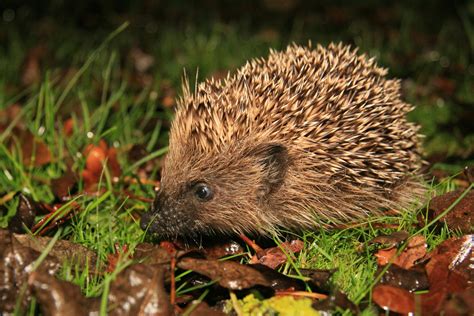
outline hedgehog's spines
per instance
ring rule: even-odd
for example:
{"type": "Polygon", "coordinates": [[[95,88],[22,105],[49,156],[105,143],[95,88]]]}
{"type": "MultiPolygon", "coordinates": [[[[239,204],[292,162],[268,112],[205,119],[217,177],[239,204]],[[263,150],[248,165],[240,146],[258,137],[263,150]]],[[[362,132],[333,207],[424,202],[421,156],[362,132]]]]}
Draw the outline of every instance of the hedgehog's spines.
{"type": "MultiPolygon", "coordinates": [[[[387,79],[387,69],[378,66],[373,58],[357,54],[357,50],[338,43],[323,47],[318,44],[313,50],[293,44],[281,52],[271,50],[267,59],[257,58],[248,62],[234,74],[218,80],[210,79],[195,85],[195,91],[191,95],[187,76],[183,80],[183,96],[178,101],[176,117],[171,129],[169,160],[186,165],[189,153],[193,154],[193,165],[187,166],[191,171],[211,168],[224,169],[241,157],[243,148],[271,142],[282,144],[297,163],[293,165],[279,194],[287,197],[284,207],[290,215],[281,216],[273,213],[264,215],[256,213],[247,214],[256,226],[267,227],[284,224],[283,220],[292,220],[291,226],[303,226],[314,214],[307,208],[312,208],[322,221],[342,221],[379,213],[379,207],[396,207],[396,201],[408,201],[410,195],[421,191],[419,182],[410,180],[409,175],[417,173],[421,163],[418,132],[418,127],[406,121],[405,115],[414,108],[400,99],[400,79],[387,79]],[[391,196],[398,196],[392,202],[391,196]]],[[[221,211],[222,220],[230,221],[236,209],[221,211]]],[[[240,207],[254,208],[252,202],[241,202],[240,207]]],[[[246,230],[237,224],[236,231],[246,230]]]]}

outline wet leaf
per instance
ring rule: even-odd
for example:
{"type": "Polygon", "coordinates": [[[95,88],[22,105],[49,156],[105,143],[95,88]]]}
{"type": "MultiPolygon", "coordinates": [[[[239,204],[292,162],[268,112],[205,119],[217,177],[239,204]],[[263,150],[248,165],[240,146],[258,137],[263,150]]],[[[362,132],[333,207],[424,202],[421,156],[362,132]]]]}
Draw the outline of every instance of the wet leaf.
{"type": "Polygon", "coordinates": [[[427,247],[425,238],[420,235],[410,237],[407,245],[401,253],[397,256],[398,251],[396,248],[386,249],[379,250],[375,255],[377,257],[377,261],[378,265],[382,266],[387,264],[391,262],[396,265],[405,269],[409,269],[415,265],[418,261],[426,256],[426,251],[427,247]]]}
{"type": "Polygon", "coordinates": [[[397,249],[396,248],[393,248],[389,249],[381,249],[377,251],[374,255],[377,259],[377,263],[379,266],[383,266],[391,262],[392,258],[396,255],[397,251],[397,249]]]}
{"type": "Polygon", "coordinates": [[[280,291],[285,290],[296,290],[301,291],[306,289],[306,284],[301,280],[289,277],[267,266],[260,264],[253,264],[248,266],[261,273],[263,277],[264,277],[270,282],[270,286],[272,289],[280,291]]]}
{"type": "Polygon", "coordinates": [[[338,269],[321,270],[323,269],[299,269],[299,271],[302,275],[310,278],[312,283],[318,288],[326,291],[329,290],[330,286],[330,282],[329,281],[332,276],[337,270],[338,269]]]}
{"type": "MultiPolygon", "coordinates": [[[[59,262],[77,263],[84,268],[87,264],[89,271],[94,271],[97,266],[97,256],[95,252],[79,244],[71,242],[67,240],[57,240],[48,255],[59,262]]],[[[21,234],[12,234],[12,242],[14,246],[20,246],[29,248],[38,252],[42,252],[51,240],[51,237],[47,237],[33,236],[21,234]]]]}
{"type": "Polygon", "coordinates": [[[469,267],[474,245],[474,235],[467,235],[460,238],[454,238],[447,240],[442,243],[434,250],[430,260],[426,265],[426,269],[430,283],[430,289],[435,290],[439,288],[445,288],[450,292],[462,291],[466,288],[469,280],[472,279],[473,273],[472,269],[469,267]]]}
{"type": "Polygon", "coordinates": [[[450,296],[447,300],[445,304],[444,309],[445,315],[468,315],[474,311],[474,287],[471,287],[460,293],[455,293],[450,296]]]}
{"type": "Polygon", "coordinates": [[[335,291],[328,296],[328,298],[320,301],[316,301],[312,306],[314,309],[319,311],[334,312],[338,308],[344,310],[348,310],[354,315],[358,315],[360,312],[358,307],[351,301],[349,299],[346,294],[339,291],[335,291]]]}
{"type": "Polygon", "coordinates": [[[110,293],[108,297],[110,306],[116,307],[110,312],[114,315],[161,315],[165,316],[172,314],[173,309],[170,303],[169,297],[164,288],[164,267],[158,266],[148,266],[141,264],[136,264],[122,271],[112,283],[110,287],[110,293]]]}
{"type": "Polygon", "coordinates": [[[418,236],[413,236],[409,239],[407,247],[403,251],[393,262],[394,264],[399,266],[405,269],[409,269],[415,265],[417,261],[425,257],[427,252],[427,248],[426,239],[420,235],[416,235],[418,236]]]}
{"type": "MultiPolygon", "coordinates": [[[[471,190],[459,203],[455,205],[451,211],[440,219],[440,222],[445,223],[450,228],[454,230],[459,230],[465,233],[470,233],[473,231],[474,223],[474,190],[471,190]]],[[[440,196],[434,197],[430,202],[429,210],[431,211],[430,218],[436,218],[455,202],[463,192],[459,190],[457,191],[452,191],[440,196]]]]}
{"type": "Polygon", "coordinates": [[[265,249],[259,252],[251,259],[250,263],[259,263],[267,266],[273,269],[275,269],[286,262],[288,260],[288,256],[292,256],[293,254],[301,251],[304,246],[304,242],[300,240],[293,240],[290,242],[283,242],[278,246],[270,248],[265,249]]]}
{"type": "Polygon", "coordinates": [[[373,289],[372,296],[372,300],[385,311],[407,314],[415,312],[415,305],[414,294],[411,293],[404,289],[387,285],[378,285],[373,289]]]}
{"type": "Polygon", "coordinates": [[[183,258],[177,262],[177,266],[182,269],[189,270],[193,270],[193,271],[206,276],[212,280],[216,280],[223,287],[233,290],[240,290],[259,285],[270,287],[271,283],[268,279],[263,276],[263,274],[253,268],[249,265],[243,265],[233,261],[223,261],[188,258],[183,258]]]}
{"type": "Polygon", "coordinates": [[[470,282],[472,283],[473,279],[473,270],[470,266],[472,258],[472,252],[474,244],[473,239],[474,235],[467,235],[460,238],[454,238],[447,240],[442,243],[432,252],[430,261],[427,263],[426,268],[430,285],[430,292],[421,295],[422,311],[426,313],[438,313],[446,310],[448,305],[457,303],[454,301],[450,303],[450,298],[459,293],[460,297],[468,297],[473,294],[468,291],[470,282]]]}
{"type": "MultiPolygon", "coordinates": [[[[413,268],[408,270],[401,268],[396,265],[391,265],[383,275],[380,281],[380,284],[388,285],[402,288],[411,292],[422,290],[425,290],[429,288],[429,284],[426,272],[423,268],[419,268],[415,269],[413,268]]],[[[383,267],[379,267],[377,270],[376,275],[379,275],[383,271],[383,267]]]]}
{"type": "MultiPolygon", "coordinates": [[[[171,315],[173,309],[170,304],[168,295],[164,289],[163,268],[157,267],[152,268],[144,265],[138,264],[129,267],[120,273],[117,277],[110,285],[110,289],[108,297],[108,312],[112,315],[122,316],[123,315],[171,315]]],[[[29,283],[39,303],[44,314],[49,315],[98,315],[100,306],[100,298],[85,298],[80,291],[79,287],[69,282],[59,280],[54,277],[37,273],[33,273],[29,279],[29,283]]]]}
{"type": "Polygon", "coordinates": [[[368,242],[369,246],[371,244],[378,244],[382,245],[387,248],[397,247],[399,245],[406,240],[409,236],[408,232],[402,231],[398,231],[388,235],[381,235],[374,238],[368,242]]]}
{"type": "Polygon", "coordinates": [[[207,259],[216,259],[224,257],[243,253],[243,249],[240,244],[235,241],[231,240],[229,241],[224,242],[226,243],[217,243],[212,245],[208,247],[203,247],[202,251],[207,259]]]}
{"type": "MultiPolygon", "coordinates": [[[[31,299],[30,292],[26,286],[28,277],[35,261],[40,256],[40,252],[34,250],[28,247],[23,246],[14,242],[12,234],[6,230],[0,230],[0,312],[12,312],[15,307],[16,301],[21,298],[21,307],[25,308],[31,299]],[[24,289],[25,291],[22,296],[20,294],[24,289]]],[[[36,270],[39,273],[45,275],[53,275],[59,270],[59,264],[57,260],[48,255],[42,262],[36,270]]]]}
{"type": "Polygon", "coordinates": [[[18,196],[19,202],[16,213],[10,220],[8,225],[8,229],[12,232],[17,233],[24,232],[23,224],[29,229],[33,226],[35,217],[40,213],[44,212],[44,208],[41,204],[36,202],[31,198],[19,192],[18,196]]]}
{"type": "Polygon", "coordinates": [[[100,298],[85,298],[82,294],[78,286],[70,282],[59,280],[55,277],[45,274],[34,272],[29,278],[28,282],[33,293],[38,303],[43,314],[53,316],[70,315],[74,316],[99,314],[100,308],[100,298]]]}
{"type": "Polygon", "coordinates": [[[171,256],[169,251],[158,245],[153,244],[149,243],[141,243],[136,246],[135,251],[133,255],[133,259],[139,260],[147,264],[169,264],[171,260],[171,256]]]}

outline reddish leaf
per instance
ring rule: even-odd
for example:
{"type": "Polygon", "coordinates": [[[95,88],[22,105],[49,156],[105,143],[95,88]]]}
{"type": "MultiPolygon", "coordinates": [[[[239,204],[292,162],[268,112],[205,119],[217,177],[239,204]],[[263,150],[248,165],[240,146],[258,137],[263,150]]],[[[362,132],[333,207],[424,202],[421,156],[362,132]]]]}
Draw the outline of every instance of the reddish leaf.
{"type": "Polygon", "coordinates": [[[389,263],[396,254],[397,253],[397,249],[396,248],[393,248],[389,249],[382,249],[378,251],[375,254],[376,259],[377,257],[377,263],[379,266],[383,266],[389,263]]]}
{"type": "Polygon", "coordinates": [[[72,118],[68,118],[63,124],[63,134],[68,137],[72,135],[74,130],[74,121],[72,118]]]}
{"type": "Polygon", "coordinates": [[[408,242],[408,244],[404,250],[397,256],[398,251],[396,248],[384,249],[378,251],[375,255],[377,257],[377,261],[378,265],[382,266],[387,264],[390,262],[405,269],[409,269],[415,265],[418,260],[426,256],[426,247],[427,247],[425,238],[419,235],[417,236],[413,236],[408,242]]]}
{"type": "MultiPolygon", "coordinates": [[[[466,233],[471,233],[474,225],[474,190],[471,190],[451,211],[440,219],[441,222],[446,223],[449,228],[454,229],[458,229],[466,233]]],[[[454,191],[435,197],[431,200],[429,209],[432,213],[430,218],[435,218],[441,214],[457,200],[463,191],[454,191]]]]}
{"type": "Polygon", "coordinates": [[[417,261],[425,257],[427,250],[426,239],[422,235],[418,235],[412,237],[408,242],[407,246],[404,250],[393,262],[394,264],[406,269],[409,269],[415,265],[417,261]]]}
{"type": "MultiPolygon", "coordinates": [[[[421,295],[422,301],[422,309],[424,313],[439,313],[447,308],[459,307],[462,308],[466,306],[452,306],[453,302],[449,301],[457,292],[460,295],[468,290],[469,282],[472,282],[473,270],[470,266],[472,258],[473,239],[474,235],[468,235],[460,238],[453,238],[445,241],[434,250],[426,267],[430,284],[430,292],[421,295]]],[[[471,294],[462,294],[468,296],[471,294]]]]}
{"type": "Polygon", "coordinates": [[[77,177],[71,170],[67,170],[65,174],[58,178],[51,180],[51,188],[54,194],[59,200],[64,201],[70,197],[74,190],[76,186],[77,182],[77,177]]]}
{"type": "Polygon", "coordinates": [[[406,314],[409,313],[413,313],[415,310],[415,302],[413,294],[403,289],[387,285],[379,285],[374,287],[372,295],[372,300],[379,306],[384,310],[394,312],[406,314]]]}
{"type": "Polygon", "coordinates": [[[433,290],[440,288],[446,288],[450,293],[464,290],[467,286],[469,280],[472,276],[472,270],[469,266],[474,245],[473,239],[474,235],[467,235],[460,238],[453,238],[445,241],[434,250],[430,260],[426,265],[426,269],[430,283],[430,289],[433,290]]]}
{"type": "Polygon", "coordinates": [[[21,132],[20,137],[21,147],[23,159],[23,164],[28,165],[32,164],[36,167],[42,166],[51,162],[51,154],[49,149],[47,145],[41,140],[36,137],[29,131],[21,132]]]}
{"type": "Polygon", "coordinates": [[[251,263],[259,263],[267,266],[274,269],[283,264],[288,260],[287,255],[291,256],[295,253],[299,252],[303,249],[304,243],[300,240],[293,240],[290,242],[285,242],[275,247],[265,249],[259,252],[251,258],[251,263]],[[281,248],[285,249],[283,252],[281,248]]]}

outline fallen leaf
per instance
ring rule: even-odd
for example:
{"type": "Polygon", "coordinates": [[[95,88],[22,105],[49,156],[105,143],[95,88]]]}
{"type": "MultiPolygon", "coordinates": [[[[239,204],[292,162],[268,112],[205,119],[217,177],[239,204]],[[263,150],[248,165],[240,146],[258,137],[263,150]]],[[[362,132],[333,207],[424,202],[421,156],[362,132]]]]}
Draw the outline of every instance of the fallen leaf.
{"type": "MultiPolygon", "coordinates": [[[[20,307],[24,312],[31,299],[31,294],[27,287],[23,295],[19,295],[27,283],[29,275],[34,263],[42,253],[13,242],[13,236],[9,231],[0,229],[0,271],[3,271],[0,274],[0,315],[3,312],[9,313],[13,312],[16,303],[20,299],[20,307]]],[[[39,273],[45,275],[54,275],[60,268],[58,261],[48,254],[36,270],[39,273]]]]}
{"type": "Polygon", "coordinates": [[[391,262],[392,259],[396,254],[398,250],[396,248],[392,248],[390,249],[381,249],[377,251],[374,255],[377,259],[377,264],[380,266],[384,266],[391,262]]]}
{"type": "Polygon", "coordinates": [[[337,270],[338,269],[321,270],[323,269],[299,269],[299,271],[303,276],[308,277],[310,278],[312,283],[319,289],[329,292],[330,287],[331,285],[329,281],[332,276],[337,270]]]}
{"type": "Polygon", "coordinates": [[[31,198],[21,193],[17,194],[19,202],[17,208],[16,214],[11,218],[8,224],[8,229],[12,232],[17,233],[24,232],[24,226],[29,229],[33,226],[35,218],[37,215],[44,211],[44,210],[41,204],[36,202],[31,198]]]}
{"type": "Polygon", "coordinates": [[[41,273],[33,272],[30,276],[28,280],[29,285],[38,303],[43,314],[53,316],[70,315],[74,316],[99,314],[100,308],[100,298],[85,298],[82,294],[80,288],[76,285],[67,281],[59,280],[53,276],[41,273]]]}
{"type": "Polygon", "coordinates": [[[293,256],[293,254],[301,251],[304,246],[304,242],[300,240],[293,240],[290,242],[283,242],[278,246],[264,249],[252,257],[250,263],[259,263],[267,266],[273,269],[275,269],[286,262],[288,260],[288,256],[293,256]]]}
{"type": "Polygon", "coordinates": [[[119,274],[110,286],[110,292],[108,297],[109,305],[114,307],[110,313],[114,315],[142,315],[167,316],[172,314],[173,309],[170,303],[169,297],[164,288],[164,278],[165,268],[162,266],[149,266],[141,264],[136,264],[129,267],[119,274]]]}
{"type": "Polygon", "coordinates": [[[381,235],[374,238],[368,242],[369,246],[371,244],[380,244],[387,248],[390,248],[397,247],[409,237],[408,233],[404,231],[397,231],[389,235],[381,235]]]}
{"type": "Polygon", "coordinates": [[[33,166],[38,167],[45,165],[51,162],[51,153],[47,145],[40,139],[35,136],[29,131],[25,130],[20,133],[19,137],[19,141],[20,141],[23,160],[23,164],[28,165],[32,164],[33,166]]]}
{"type": "MultiPolygon", "coordinates": [[[[79,244],[71,242],[67,240],[57,240],[56,242],[49,252],[48,255],[59,262],[67,262],[73,264],[78,264],[85,269],[87,265],[89,271],[93,271],[97,269],[97,256],[95,252],[79,244]]],[[[15,246],[20,246],[29,248],[38,252],[42,252],[51,241],[51,237],[32,236],[24,234],[12,234],[12,244],[15,246]]]]}
{"type": "Polygon", "coordinates": [[[314,302],[312,305],[313,308],[318,311],[325,311],[331,314],[337,309],[348,310],[354,315],[358,315],[360,312],[358,307],[351,301],[349,299],[346,294],[339,291],[335,291],[328,296],[328,298],[323,300],[314,302]]]}
{"type": "Polygon", "coordinates": [[[158,245],[153,244],[149,243],[141,243],[136,246],[132,259],[139,260],[143,263],[152,265],[157,264],[169,264],[171,260],[171,256],[169,251],[158,245]]]}
{"type": "Polygon", "coordinates": [[[212,280],[216,281],[223,287],[233,290],[240,290],[252,287],[256,285],[271,287],[271,282],[260,273],[249,265],[245,265],[232,261],[226,261],[210,260],[190,258],[183,258],[178,261],[177,266],[182,269],[189,270],[193,270],[193,271],[206,276],[212,280]]]}
{"type": "Polygon", "coordinates": [[[223,257],[235,255],[239,254],[243,254],[243,249],[240,244],[232,240],[228,241],[224,242],[226,243],[218,243],[214,244],[211,246],[207,247],[207,246],[202,248],[202,251],[207,259],[218,259],[223,257]]]}
{"type": "Polygon", "coordinates": [[[408,245],[398,257],[396,257],[392,264],[394,264],[405,269],[409,269],[415,265],[417,261],[425,257],[427,252],[427,246],[425,237],[420,235],[416,235],[411,237],[408,242],[408,245]]]}
{"type": "Polygon", "coordinates": [[[109,148],[104,140],[100,140],[97,145],[89,144],[83,151],[86,161],[86,168],[82,171],[82,175],[84,182],[84,191],[89,192],[95,191],[97,185],[101,178],[104,167],[107,167],[113,177],[118,178],[121,174],[121,169],[117,159],[117,152],[115,148],[109,148]]]}
{"type": "MultiPolygon", "coordinates": [[[[127,268],[119,274],[111,284],[108,296],[108,313],[119,316],[132,315],[145,315],[164,316],[171,315],[173,309],[169,302],[169,298],[164,288],[163,267],[157,266],[153,267],[137,264],[127,268]]],[[[69,282],[63,281],[51,276],[38,273],[33,273],[29,279],[30,286],[44,314],[56,316],[65,315],[99,315],[101,298],[85,298],[80,291],[79,287],[69,282]]]]}
{"type": "MultiPolygon", "coordinates": [[[[464,293],[469,289],[469,284],[474,281],[473,274],[473,270],[471,266],[474,235],[467,235],[460,238],[452,238],[447,240],[442,243],[432,252],[430,260],[426,265],[426,269],[430,285],[430,292],[421,295],[421,305],[423,313],[439,313],[445,311],[453,295],[464,293]]],[[[467,291],[467,294],[462,294],[469,296],[473,294],[467,291]]]]}
{"type": "Polygon", "coordinates": [[[411,293],[404,289],[387,285],[378,285],[373,289],[372,296],[372,300],[379,306],[384,310],[387,311],[406,314],[415,312],[415,305],[414,294],[411,293]]]}
{"type": "Polygon", "coordinates": [[[379,266],[383,266],[391,262],[396,265],[405,269],[409,269],[415,265],[418,261],[426,256],[426,251],[427,247],[425,238],[420,235],[410,237],[407,245],[403,251],[397,256],[398,250],[397,248],[383,249],[380,250],[375,253],[375,257],[377,258],[377,262],[379,266]]]}
{"type": "Polygon", "coordinates": [[[77,184],[78,180],[76,174],[71,171],[72,170],[67,170],[61,177],[51,180],[51,189],[56,198],[57,198],[61,201],[65,201],[69,199],[76,189],[77,184]]]}
{"type": "Polygon", "coordinates": [[[191,270],[205,276],[212,280],[217,281],[220,286],[233,290],[239,290],[251,288],[257,286],[261,286],[266,287],[272,290],[306,290],[306,285],[304,281],[289,277],[261,264],[246,265],[233,261],[224,261],[201,259],[186,257],[178,260],[177,265],[180,269],[191,270]]]}
{"type": "MultiPolygon", "coordinates": [[[[422,290],[425,290],[429,288],[429,284],[426,272],[423,268],[411,269],[408,270],[397,266],[398,265],[391,265],[386,271],[381,278],[379,283],[382,284],[402,288],[411,292],[422,290]]],[[[376,275],[379,275],[384,269],[382,266],[377,269],[376,275]]]]}
{"type": "Polygon", "coordinates": [[[436,248],[431,255],[430,261],[426,264],[426,269],[430,283],[430,289],[435,290],[438,288],[446,288],[450,293],[460,291],[466,288],[469,281],[473,281],[473,270],[469,267],[474,245],[474,235],[467,235],[460,238],[452,238],[445,241],[436,248]]]}
{"type": "MultiPolygon", "coordinates": [[[[465,233],[470,233],[473,231],[474,223],[474,190],[471,190],[469,193],[444,216],[440,220],[441,223],[445,223],[450,228],[454,230],[459,230],[465,233]]],[[[436,218],[455,202],[464,191],[457,190],[459,191],[454,191],[435,197],[430,201],[429,210],[431,212],[430,219],[436,218]]]]}

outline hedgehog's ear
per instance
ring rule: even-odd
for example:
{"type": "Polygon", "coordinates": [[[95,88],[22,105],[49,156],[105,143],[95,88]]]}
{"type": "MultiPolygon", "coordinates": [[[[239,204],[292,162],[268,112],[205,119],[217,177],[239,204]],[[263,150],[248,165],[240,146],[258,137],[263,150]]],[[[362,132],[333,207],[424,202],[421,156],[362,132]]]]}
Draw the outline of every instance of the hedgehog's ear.
{"type": "Polygon", "coordinates": [[[288,152],[287,149],[284,145],[276,143],[264,143],[266,144],[261,144],[254,148],[253,154],[257,157],[259,163],[263,165],[264,171],[262,182],[257,194],[259,197],[264,198],[265,196],[278,190],[282,183],[285,177],[289,162],[288,152]]]}

